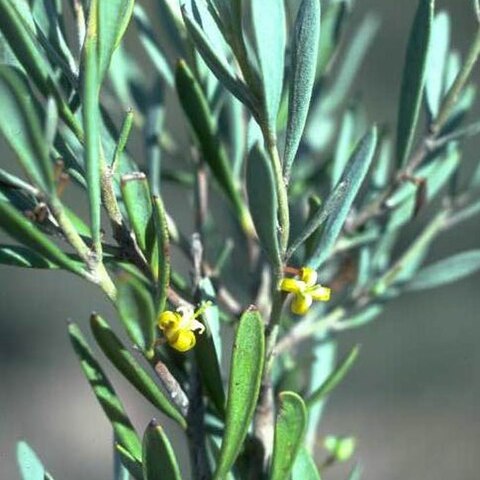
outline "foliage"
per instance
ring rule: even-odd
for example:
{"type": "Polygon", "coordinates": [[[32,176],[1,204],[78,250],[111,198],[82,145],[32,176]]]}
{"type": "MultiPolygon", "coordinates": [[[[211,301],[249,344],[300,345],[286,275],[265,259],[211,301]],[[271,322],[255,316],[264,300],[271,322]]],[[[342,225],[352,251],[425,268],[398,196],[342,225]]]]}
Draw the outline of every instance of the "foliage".
{"type": "MultiPolygon", "coordinates": [[[[0,226],[16,243],[0,245],[0,264],[29,268],[67,270],[98,286],[115,307],[128,343],[121,339],[103,317],[93,313],[90,325],[98,347],[131,385],[159,411],[140,436],[95,354],[76,324],[68,325],[69,336],[84,373],[116,434],[114,479],[179,479],[183,472],[162,421],[167,415],[179,425],[189,446],[193,479],[223,478],[319,479],[331,465],[355,457],[355,438],[326,436],[323,465],[315,466],[313,443],[325,401],[358,359],[358,345],[339,363],[334,358],[337,333],[366,324],[382,314],[388,301],[408,291],[440,286],[480,270],[480,250],[461,252],[425,267],[428,249],[441,233],[480,213],[480,165],[467,181],[458,181],[466,161],[461,161],[461,142],[480,133],[479,123],[467,124],[477,90],[470,77],[480,54],[480,28],[463,60],[451,46],[449,13],[435,10],[435,0],[419,0],[407,45],[399,103],[396,139],[392,139],[388,128],[371,125],[362,102],[348,100],[352,84],[379,25],[368,15],[350,38],[344,34],[353,2],[346,0],[231,0],[156,1],[161,27],[158,33],[140,0],[0,0],[0,132],[23,170],[21,177],[0,168],[0,226]],[[178,221],[174,201],[191,202],[195,234],[178,221]],[[63,194],[67,187],[81,193],[90,218],[83,220],[63,194]],[[127,31],[149,60],[149,75],[124,40],[127,31]],[[397,246],[404,243],[403,227],[411,223],[419,230],[400,254],[397,246]],[[173,249],[190,265],[192,280],[170,255],[173,249]],[[131,137],[144,141],[144,155],[132,155],[131,137]],[[232,349],[225,342],[227,329],[235,334],[232,349]],[[181,117],[186,135],[178,135],[177,116],[181,117]],[[171,185],[176,197],[164,196],[166,184],[171,185]],[[68,23],[71,16],[75,24],[75,45],[68,23]],[[231,350],[229,370],[224,357],[231,350]]],[[[18,444],[18,460],[23,479],[52,478],[26,443],[18,444]]],[[[350,478],[359,478],[361,470],[356,463],[350,478]]]]}

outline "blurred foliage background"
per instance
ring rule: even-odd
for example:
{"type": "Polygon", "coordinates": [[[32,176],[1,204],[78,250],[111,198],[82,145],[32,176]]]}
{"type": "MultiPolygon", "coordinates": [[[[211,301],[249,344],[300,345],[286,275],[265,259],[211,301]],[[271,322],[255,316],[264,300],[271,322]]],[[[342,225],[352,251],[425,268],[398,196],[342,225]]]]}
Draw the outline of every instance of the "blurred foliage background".
{"type": "MultiPolygon", "coordinates": [[[[480,330],[478,283],[480,276],[476,275],[459,283],[436,290],[406,295],[391,303],[380,318],[366,327],[340,336],[341,346],[346,350],[359,341],[363,346],[358,364],[329,400],[320,438],[330,433],[356,436],[366,479],[377,480],[454,478],[460,480],[477,480],[480,461],[477,451],[480,438],[480,416],[478,412],[480,377],[475,374],[480,363],[480,351],[477,347],[480,330]]],[[[95,288],[66,273],[26,270],[2,267],[0,273],[0,478],[8,480],[17,478],[14,453],[15,442],[25,436],[57,478],[66,480],[108,478],[111,471],[110,427],[82,376],[66,335],[66,320],[71,317],[84,326],[92,309],[113,318],[110,308],[95,288]]],[[[367,12],[375,12],[381,19],[381,28],[351,94],[362,93],[372,122],[394,124],[405,45],[417,0],[357,0],[351,30],[367,12]]],[[[437,11],[445,7],[452,15],[453,44],[464,53],[477,25],[469,0],[438,0],[437,11]]],[[[444,235],[433,247],[430,258],[435,259],[448,251],[478,248],[480,226],[469,223],[444,235]]],[[[134,400],[133,391],[112,369],[108,369],[134,420],[144,427],[153,413],[147,403],[134,400]]],[[[184,198],[174,198],[167,190],[166,202],[174,217],[191,222],[190,207],[184,198]]],[[[479,162],[479,137],[465,141],[463,161],[473,163],[479,162]]],[[[0,146],[2,165],[11,161],[2,139],[0,146]]],[[[134,155],[143,155],[142,146],[134,143],[130,147],[134,155]]],[[[328,478],[342,478],[341,466],[328,478]]],[[[421,219],[409,228],[413,234],[421,225],[421,219]]],[[[319,444],[318,459],[325,455],[319,444]]],[[[143,2],[150,8],[154,1],[143,2]]]]}

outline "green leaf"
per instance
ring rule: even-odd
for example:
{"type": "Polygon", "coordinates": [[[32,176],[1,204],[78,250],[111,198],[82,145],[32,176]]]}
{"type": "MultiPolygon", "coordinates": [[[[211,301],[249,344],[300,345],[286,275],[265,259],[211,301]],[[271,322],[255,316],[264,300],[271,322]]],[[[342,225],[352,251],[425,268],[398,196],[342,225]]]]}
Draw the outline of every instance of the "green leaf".
{"type": "Polygon", "coordinates": [[[186,27],[195,45],[205,62],[217,78],[236,98],[247,106],[250,110],[258,115],[257,101],[246,86],[243,81],[238,78],[232,70],[226,59],[219,56],[219,52],[214,49],[202,29],[184,7],[182,11],[186,27]]]}
{"type": "Polygon", "coordinates": [[[243,442],[247,434],[254,412],[260,389],[264,363],[265,346],[263,321],[256,308],[252,307],[242,315],[239,323],[233,347],[230,373],[225,426],[225,431],[222,442],[220,456],[214,478],[218,480],[225,478],[233,465],[242,448],[243,442]]]}
{"type": "Polygon", "coordinates": [[[343,379],[355,363],[359,353],[360,348],[357,344],[350,352],[340,363],[337,367],[326,379],[321,386],[310,394],[306,400],[306,403],[309,408],[315,403],[321,400],[329,394],[343,379]]]}
{"type": "Polygon", "coordinates": [[[480,250],[473,250],[460,253],[427,266],[416,273],[412,280],[407,286],[407,290],[422,290],[442,286],[457,281],[475,273],[480,269],[480,250]]]}
{"type": "Polygon", "coordinates": [[[450,41],[450,18],[447,12],[441,11],[435,17],[433,22],[426,66],[425,94],[428,107],[431,117],[435,119],[438,114],[444,91],[444,81],[450,41]]]}
{"type": "Polygon", "coordinates": [[[152,420],[145,431],[143,441],[143,470],[144,480],[181,480],[182,478],[176,457],[173,449],[162,427],[154,420],[152,420]]]}
{"type": "Polygon", "coordinates": [[[127,469],[133,479],[137,480],[143,480],[142,463],[133,457],[122,445],[117,442],[115,445],[115,452],[118,456],[121,463],[127,469]]]}
{"type": "Polygon", "coordinates": [[[353,328],[357,328],[365,325],[372,321],[380,315],[383,311],[384,307],[380,304],[375,303],[368,306],[358,312],[352,314],[346,318],[336,326],[335,330],[340,331],[347,330],[353,328]]]}
{"type": "Polygon", "coordinates": [[[300,143],[307,117],[315,79],[320,31],[320,0],[303,0],[300,7],[295,24],[295,34],[292,47],[292,73],[290,82],[289,101],[289,107],[283,164],[284,162],[284,174],[288,177],[300,143]]]}
{"type": "Polygon", "coordinates": [[[281,265],[280,249],[278,240],[277,231],[278,205],[273,173],[271,163],[263,150],[257,142],[250,151],[248,158],[246,177],[246,183],[250,209],[255,227],[261,243],[271,262],[277,266],[281,265]]]}
{"type": "Polygon", "coordinates": [[[17,449],[16,453],[17,457],[17,462],[19,467],[22,480],[54,480],[46,471],[41,461],[36,454],[26,442],[21,441],[17,443],[17,449]]]}
{"type": "Polygon", "coordinates": [[[314,460],[311,455],[305,447],[301,447],[298,452],[296,459],[293,466],[292,473],[292,480],[321,480],[320,475],[316,466],[314,460]]]}
{"type": "Polygon", "coordinates": [[[48,148],[44,140],[41,124],[32,102],[32,94],[26,84],[24,77],[17,72],[14,68],[6,66],[0,66],[0,103],[2,107],[2,119],[0,123],[0,130],[17,157],[30,180],[42,190],[54,195],[55,189],[53,177],[53,165],[49,157],[48,148]]]}
{"type": "Polygon", "coordinates": [[[275,427],[275,432],[272,462],[270,480],[281,480],[289,477],[298,452],[302,444],[307,422],[307,410],[303,399],[297,394],[293,392],[281,392],[279,395],[280,402],[275,427]]]}
{"type": "MultiPolygon", "coordinates": [[[[194,350],[196,359],[199,369],[200,375],[206,391],[216,410],[223,418],[225,414],[225,395],[220,367],[221,363],[221,346],[219,313],[218,306],[212,303],[201,316],[201,320],[205,327],[204,333],[198,336],[196,346],[194,350]]],[[[199,287],[200,298],[202,302],[216,302],[214,287],[208,277],[201,280],[199,287]]]]}
{"type": "Polygon", "coordinates": [[[286,42],[285,13],[284,1],[275,0],[251,1],[251,8],[254,37],[262,81],[263,96],[266,121],[270,132],[275,136],[277,117],[281,99],[283,87],[285,46],[286,42]]]}
{"type": "Polygon", "coordinates": [[[53,263],[59,267],[72,272],[81,276],[85,276],[85,272],[80,263],[71,259],[43,233],[39,230],[21,213],[12,206],[6,201],[0,200],[0,227],[9,235],[20,243],[32,250],[38,255],[53,263]]]}
{"type": "Polygon", "coordinates": [[[23,247],[15,245],[0,245],[0,264],[20,267],[44,269],[53,269],[58,268],[57,266],[40,255],[33,250],[23,247]]]}
{"type": "Polygon", "coordinates": [[[153,245],[148,245],[147,239],[149,235],[148,231],[151,226],[153,208],[150,191],[147,179],[144,173],[140,172],[135,172],[121,176],[121,186],[122,198],[127,212],[129,221],[135,235],[138,245],[151,263],[153,253],[152,249],[153,245]]]}
{"type": "Polygon", "coordinates": [[[434,0],[420,0],[409,38],[404,67],[399,104],[397,128],[397,147],[396,152],[399,165],[404,165],[409,156],[414,137],[419,114],[426,73],[427,55],[430,42],[430,35],[432,26],[434,7],[434,0]]]}
{"type": "Polygon", "coordinates": [[[342,120],[336,145],[331,175],[331,188],[333,189],[338,183],[350,157],[354,145],[355,125],[355,115],[351,108],[344,113],[342,120]]]}
{"type": "Polygon", "coordinates": [[[167,217],[163,203],[160,197],[155,196],[153,199],[153,218],[156,238],[156,242],[158,250],[158,269],[159,267],[157,290],[156,308],[157,314],[160,314],[165,308],[170,282],[171,269],[170,262],[170,243],[167,217]]]}
{"type": "Polygon", "coordinates": [[[124,346],[105,320],[100,316],[93,314],[90,320],[91,329],[98,344],[104,353],[112,363],[133,386],[148,400],[163,413],[171,418],[184,428],[186,428],[186,423],[184,418],[175,407],[171,404],[169,400],[125,346],[124,346]]]}
{"type": "MultiPolygon", "coordinates": [[[[335,207],[331,210],[324,226],[323,233],[317,246],[313,254],[308,261],[308,265],[316,269],[328,258],[349,213],[352,205],[367,173],[370,165],[374,156],[377,140],[377,132],[374,126],[360,141],[351,156],[349,161],[339,182],[332,193],[335,199],[334,203],[335,207]],[[341,201],[337,200],[340,195],[341,201]]],[[[331,202],[328,198],[326,206],[331,202]]]]}
{"type": "Polygon", "coordinates": [[[360,480],[360,479],[362,475],[362,470],[363,470],[359,464],[356,464],[352,469],[349,475],[348,480],[360,480]]]}
{"type": "Polygon", "coordinates": [[[119,279],[117,286],[118,290],[116,306],[121,320],[131,340],[150,358],[153,353],[153,349],[155,338],[155,316],[153,303],[150,294],[140,281],[128,275],[122,275],[119,279]]]}
{"type": "Polygon", "coordinates": [[[237,186],[234,181],[233,174],[224,149],[218,137],[213,116],[201,87],[186,63],[182,60],[177,64],[176,77],[176,86],[180,102],[201,147],[203,158],[208,164],[217,181],[232,204],[241,221],[245,221],[245,208],[237,186]]]}
{"type": "Polygon", "coordinates": [[[69,336],[73,347],[79,359],[83,371],[93,390],[96,397],[112,425],[118,444],[130,455],[135,462],[141,464],[142,454],[142,447],[140,439],[128,417],[121,402],[105,374],[100,366],[82,333],[76,324],[72,323],[68,327],[69,336]]]}
{"type": "Polygon", "coordinates": [[[121,456],[117,450],[116,446],[114,443],[113,457],[114,455],[113,480],[130,480],[130,473],[128,469],[123,465],[121,456]]]}

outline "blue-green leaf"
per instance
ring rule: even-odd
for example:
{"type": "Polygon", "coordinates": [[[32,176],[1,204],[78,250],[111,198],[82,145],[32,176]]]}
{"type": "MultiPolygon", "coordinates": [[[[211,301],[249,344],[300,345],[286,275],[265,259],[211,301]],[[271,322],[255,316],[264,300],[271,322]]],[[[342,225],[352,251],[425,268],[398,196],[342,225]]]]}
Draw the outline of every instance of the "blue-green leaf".
{"type": "Polygon", "coordinates": [[[272,480],[282,480],[290,477],[290,474],[298,452],[302,444],[307,422],[307,410],[303,399],[297,394],[293,392],[281,392],[279,395],[280,402],[275,427],[274,445],[270,478],[272,480]]]}
{"type": "Polygon", "coordinates": [[[266,121],[271,134],[275,135],[277,116],[280,104],[283,87],[285,46],[286,41],[285,8],[283,1],[275,0],[251,1],[252,19],[256,51],[260,68],[266,121]]]}
{"type": "Polygon", "coordinates": [[[214,478],[216,480],[223,480],[229,472],[241,450],[252,419],[259,394],[264,362],[265,346],[263,321],[259,313],[255,308],[251,307],[241,317],[236,334],[232,355],[226,413],[225,432],[223,437],[220,456],[214,478]]]}
{"type": "Polygon", "coordinates": [[[170,442],[162,427],[154,420],[152,420],[145,431],[143,439],[143,470],[144,480],[181,480],[182,478],[176,457],[174,451],[170,442]]]}
{"type": "Polygon", "coordinates": [[[259,239],[262,246],[265,250],[272,264],[279,266],[281,264],[280,251],[277,233],[277,215],[278,205],[273,173],[271,163],[257,142],[250,151],[248,158],[246,179],[250,210],[259,239]]]}
{"type": "Polygon", "coordinates": [[[434,11],[434,0],[420,0],[412,27],[407,48],[399,104],[397,130],[397,148],[396,152],[398,164],[403,165],[409,156],[415,133],[425,81],[427,58],[434,11]]]}
{"type": "Polygon", "coordinates": [[[337,186],[331,194],[335,195],[337,191],[341,186],[343,193],[341,202],[335,202],[336,207],[330,213],[328,218],[325,223],[322,236],[313,254],[309,260],[308,265],[316,269],[328,258],[349,213],[352,205],[367,173],[370,165],[374,156],[377,140],[377,132],[374,126],[361,140],[358,144],[351,157],[337,186]]]}
{"type": "Polygon", "coordinates": [[[17,443],[17,462],[19,467],[22,480],[41,480],[48,479],[53,480],[51,476],[46,472],[42,463],[36,454],[26,442],[22,441],[17,443]]]}
{"type": "Polygon", "coordinates": [[[311,454],[310,454],[306,448],[301,447],[297,455],[292,471],[292,480],[321,480],[320,475],[311,454]]]}
{"type": "Polygon", "coordinates": [[[295,35],[292,47],[292,74],[290,82],[289,108],[284,156],[284,173],[288,177],[300,143],[307,117],[315,79],[320,31],[320,0],[303,0],[295,23],[295,35]]]}
{"type": "Polygon", "coordinates": [[[477,272],[480,268],[480,250],[473,250],[460,253],[427,266],[416,273],[412,280],[407,286],[407,290],[420,290],[439,287],[462,279],[477,272]]]}

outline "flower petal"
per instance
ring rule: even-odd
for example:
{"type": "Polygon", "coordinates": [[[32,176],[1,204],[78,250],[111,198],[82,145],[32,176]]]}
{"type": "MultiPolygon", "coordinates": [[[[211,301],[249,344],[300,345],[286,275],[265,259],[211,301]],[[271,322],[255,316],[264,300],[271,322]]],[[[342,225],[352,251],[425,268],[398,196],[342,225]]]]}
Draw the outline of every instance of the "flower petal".
{"type": "Polygon", "coordinates": [[[325,302],[330,300],[331,294],[331,289],[327,287],[325,287],[321,285],[315,285],[314,287],[308,290],[308,294],[312,296],[313,300],[318,301],[323,301],[325,302]]]}
{"type": "Polygon", "coordinates": [[[298,315],[303,315],[308,312],[309,309],[312,304],[313,300],[311,295],[297,294],[294,298],[291,304],[291,311],[298,315]]]}
{"type": "Polygon", "coordinates": [[[293,293],[299,293],[304,285],[304,282],[291,278],[283,278],[280,283],[279,285],[279,289],[283,291],[293,293]]]}
{"type": "Polygon", "coordinates": [[[317,272],[313,269],[309,267],[302,267],[300,271],[300,277],[302,281],[306,283],[307,287],[310,287],[316,284],[318,275],[317,276],[317,272]]]}
{"type": "Polygon", "coordinates": [[[179,324],[181,320],[181,315],[175,312],[169,311],[164,311],[158,316],[157,323],[160,329],[164,330],[166,329],[170,329],[175,326],[179,324]]]}

